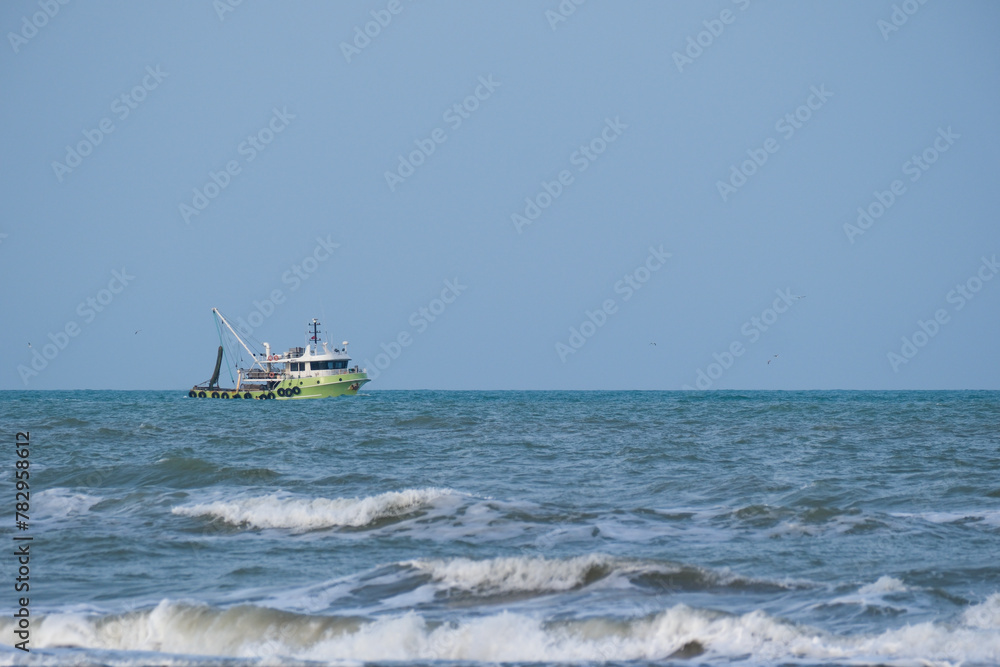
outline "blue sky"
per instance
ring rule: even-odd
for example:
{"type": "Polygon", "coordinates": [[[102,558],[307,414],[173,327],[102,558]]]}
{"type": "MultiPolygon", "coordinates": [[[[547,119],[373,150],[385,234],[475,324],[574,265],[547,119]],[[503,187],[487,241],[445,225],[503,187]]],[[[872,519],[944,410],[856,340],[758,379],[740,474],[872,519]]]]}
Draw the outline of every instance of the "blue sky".
{"type": "Polygon", "coordinates": [[[369,388],[516,389],[869,389],[998,388],[1000,288],[996,174],[1000,96],[1000,5],[990,2],[770,2],[452,2],[381,0],[352,3],[152,3],[15,1],[0,5],[2,156],[0,389],[186,389],[210,375],[218,340],[210,308],[253,325],[255,338],[281,349],[302,344],[306,322],[316,316],[375,378],[369,388]]]}

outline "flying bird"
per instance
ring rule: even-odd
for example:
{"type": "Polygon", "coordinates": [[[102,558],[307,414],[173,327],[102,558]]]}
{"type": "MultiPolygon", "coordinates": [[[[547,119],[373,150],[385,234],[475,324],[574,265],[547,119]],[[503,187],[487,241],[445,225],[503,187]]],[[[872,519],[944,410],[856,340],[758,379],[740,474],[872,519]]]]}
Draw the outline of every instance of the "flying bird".
{"type": "Polygon", "coordinates": [[[778,357],[778,355],[776,353],[772,358],[767,361],[767,364],[770,364],[773,359],[778,357]]]}
{"type": "Polygon", "coordinates": [[[141,332],[143,330],[137,330],[133,333],[136,334],[137,334],[141,332]]]}

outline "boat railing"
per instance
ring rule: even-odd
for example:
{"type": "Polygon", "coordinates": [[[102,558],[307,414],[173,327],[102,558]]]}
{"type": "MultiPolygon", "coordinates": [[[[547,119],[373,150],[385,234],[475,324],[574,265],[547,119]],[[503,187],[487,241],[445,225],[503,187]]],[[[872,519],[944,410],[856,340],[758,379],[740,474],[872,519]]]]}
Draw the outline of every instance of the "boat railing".
{"type": "MultiPolygon", "coordinates": [[[[288,377],[301,377],[292,372],[286,372],[282,370],[266,371],[252,369],[245,372],[244,377],[250,380],[263,380],[280,379],[288,377]]],[[[343,369],[325,369],[322,371],[302,371],[298,373],[319,373],[327,375],[353,374],[363,372],[359,366],[343,369]]],[[[311,374],[304,377],[313,377],[311,374]]]]}
{"type": "Polygon", "coordinates": [[[360,370],[357,366],[353,368],[339,369],[325,369],[318,371],[303,371],[308,372],[319,373],[329,375],[333,375],[350,374],[360,372],[360,370]]]}
{"type": "Polygon", "coordinates": [[[270,372],[258,370],[249,370],[245,372],[244,378],[245,377],[252,380],[259,380],[276,379],[281,377],[283,373],[279,371],[270,372]]]}

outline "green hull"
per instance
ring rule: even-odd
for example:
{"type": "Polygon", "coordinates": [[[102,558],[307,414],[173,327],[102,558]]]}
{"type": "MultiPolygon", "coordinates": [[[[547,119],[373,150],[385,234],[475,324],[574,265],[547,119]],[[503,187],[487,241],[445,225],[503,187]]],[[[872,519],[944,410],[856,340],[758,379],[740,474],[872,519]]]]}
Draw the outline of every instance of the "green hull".
{"type": "Polygon", "coordinates": [[[209,388],[202,386],[196,386],[188,393],[191,398],[203,398],[250,399],[263,400],[267,399],[286,400],[332,397],[357,394],[361,387],[370,381],[365,372],[308,378],[286,379],[276,383],[265,391],[241,389],[209,388]]]}

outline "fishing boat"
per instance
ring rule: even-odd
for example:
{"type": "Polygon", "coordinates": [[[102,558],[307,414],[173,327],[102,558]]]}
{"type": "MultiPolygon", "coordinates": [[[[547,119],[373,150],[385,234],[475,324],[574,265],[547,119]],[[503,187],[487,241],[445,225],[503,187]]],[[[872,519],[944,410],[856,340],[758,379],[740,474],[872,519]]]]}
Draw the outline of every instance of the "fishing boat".
{"type": "MultiPolygon", "coordinates": [[[[277,400],[319,398],[356,394],[361,387],[370,381],[365,370],[356,365],[351,368],[347,349],[348,341],[332,349],[329,344],[321,339],[320,324],[315,318],[308,324],[305,347],[292,347],[287,352],[274,354],[268,342],[259,343],[263,350],[255,352],[218,310],[213,308],[220,336],[220,344],[213,374],[207,382],[194,386],[187,395],[192,398],[277,400]],[[224,358],[231,360],[227,367],[234,385],[228,388],[219,386],[219,378],[224,358]],[[243,355],[244,349],[249,357],[243,355]]],[[[250,338],[246,331],[243,336],[250,338]]]]}

